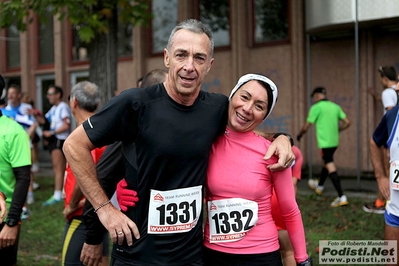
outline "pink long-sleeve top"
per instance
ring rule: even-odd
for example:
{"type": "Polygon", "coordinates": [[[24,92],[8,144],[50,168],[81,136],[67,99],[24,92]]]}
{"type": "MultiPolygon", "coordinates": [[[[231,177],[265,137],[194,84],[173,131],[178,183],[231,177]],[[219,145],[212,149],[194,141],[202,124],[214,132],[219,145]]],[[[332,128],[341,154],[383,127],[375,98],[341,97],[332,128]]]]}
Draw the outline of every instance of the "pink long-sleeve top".
{"type": "Polygon", "coordinates": [[[300,262],[307,259],[305,236],[301,215],[295,199],[295,195],[292,183],[292,174],[290,168],[280,171],[272,172],[265,167],[270,164],[276,163],[279,158],[273,157],[266,162],[263,158],[271,142],[252,132],[235,132],[226,127],[226,132],[215,141],[212,147],[207,174],[206,196],[208,212],[204,232],[204,245],[208,248],[222,252],[236,254],[254,254],[271,252],[279,250],[278,233],[271,214],[271,200],[273,184],[277,195],[282,215],[285,221],[291,242],[293,246],[296,261],[300,262]],[[248,222],[257,210],[258,221],[247,232],[241,230],[248,222]],[[246,200],[257,203],[257,209],[252,207],[251,211],[245,211],[238,205],[246,205],[246,200]],[[215,234],[210,238],[210,223],[217,224],[219,235],[215,234]],[[219,207],[223,208],[231,205],[230,211],[221,211],[217,214],[209,214],[210,210],[217,211],[219,207]],[[238,200],[228,203],[218,200],[239,198],[238,200]]]}

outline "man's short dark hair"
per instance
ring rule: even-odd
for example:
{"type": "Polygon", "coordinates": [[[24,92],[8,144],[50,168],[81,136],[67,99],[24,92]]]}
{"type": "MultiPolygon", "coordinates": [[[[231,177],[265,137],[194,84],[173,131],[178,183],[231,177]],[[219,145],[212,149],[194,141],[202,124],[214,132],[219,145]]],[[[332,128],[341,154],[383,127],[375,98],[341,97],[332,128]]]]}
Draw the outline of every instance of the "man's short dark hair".
{"type": "Polygon", "coordinates": [[[323,87],[316,87],[313,91],[311,95],[313,97],[314,94],[319,93],[326,95],[327,93],[325,88],[323,87]]]}
{"type": "Polygon", "coordinates": [[[381,77],[386,77],[390,80],[392,81],[396,81],[397,77],[397,74],[395,68],[392,66],[380,66],[378,69],[378,70],[380,73],[381,77]]]}
{"type": "Polygon", "coordinates": [[[60,97],[61,99],[63,96],[63,91],[61,87],[54,85],[49,85],[48,88],[53,88],[55,89],[55,93],[59,93],[61,94],[60,97]]]}
{"type": "Polygon", "coordinates": [[[21,86],[20,86],[16,84],[10,84],[8,87],[8,89],[13,88],[17,90],[19,92],[17,93],[22,93],[22,91],[21,86]]]}

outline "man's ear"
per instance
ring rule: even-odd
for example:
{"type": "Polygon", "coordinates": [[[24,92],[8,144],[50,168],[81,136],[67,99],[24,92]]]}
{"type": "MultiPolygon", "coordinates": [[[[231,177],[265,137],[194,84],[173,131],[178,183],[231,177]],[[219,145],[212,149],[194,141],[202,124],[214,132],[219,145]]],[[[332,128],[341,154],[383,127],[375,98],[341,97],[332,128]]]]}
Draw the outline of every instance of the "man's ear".
{"type": "Polygon", "coordinates": [[[78,105],[78,103],[75,97],[74,96],[71,100],[72,101],[72,105],[75,109],[78,105]]]}
{"type": "Polygon", "coordinates": [[[168,69],[169,67],[169,61],[170,59],[169,54],[167,49],[165,47],[164,52],[164,64],[168,69]]]}
{"type": "Polygon", "coordinates": [[[210,70],[214,62],[214,58],[212,58],[209,63],[205,74],[209,74],[208,73],[210,70]]]}

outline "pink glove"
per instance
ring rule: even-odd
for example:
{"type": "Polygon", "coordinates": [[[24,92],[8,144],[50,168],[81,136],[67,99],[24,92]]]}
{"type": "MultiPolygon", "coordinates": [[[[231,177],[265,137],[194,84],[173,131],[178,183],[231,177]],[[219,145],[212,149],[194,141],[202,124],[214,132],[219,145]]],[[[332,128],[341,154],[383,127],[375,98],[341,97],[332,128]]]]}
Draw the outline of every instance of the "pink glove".
{"type": "Polygon", "coordinates": [[[134,207],[136,202],[138,202],[139,198],[137,196],[137,192],[133,190],[127,188],[128,185],[125,179],[123,179],[117,184],[116,191],[116,197],[119,205],[122,211],[127,211],[128,207],[134,207]]]}

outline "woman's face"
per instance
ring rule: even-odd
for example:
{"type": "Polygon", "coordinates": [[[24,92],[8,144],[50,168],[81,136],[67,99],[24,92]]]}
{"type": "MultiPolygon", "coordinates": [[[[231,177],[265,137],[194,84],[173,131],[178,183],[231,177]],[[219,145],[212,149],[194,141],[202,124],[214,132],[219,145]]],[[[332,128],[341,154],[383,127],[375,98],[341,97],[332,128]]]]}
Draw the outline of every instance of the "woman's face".
{"type": "Polygon", "coordinates": [[[229,110],[228,127],[233,130],[239,132],[247,132],[252,131],[262,122],[264,118],[267,113],[268,103],[268,98],[266,89],[256,80],[251,80],[240,87],[230,100],[229,106],[229,110]]]}

